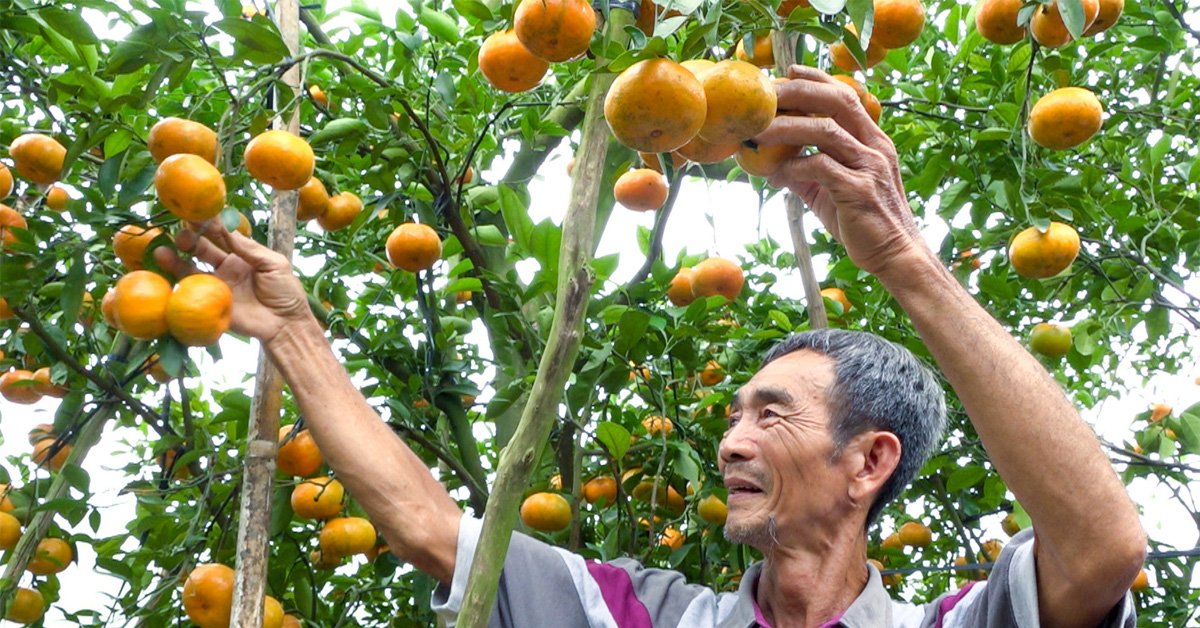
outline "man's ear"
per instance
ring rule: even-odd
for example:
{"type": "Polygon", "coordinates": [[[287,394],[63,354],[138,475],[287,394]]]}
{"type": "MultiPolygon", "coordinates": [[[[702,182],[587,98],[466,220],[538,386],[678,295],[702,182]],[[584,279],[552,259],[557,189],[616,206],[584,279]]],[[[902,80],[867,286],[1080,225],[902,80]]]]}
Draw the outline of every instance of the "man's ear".
{"type": "Polygon", "coordinates": [[[847,452],[853,451],[856,455],[851,457],[854,467],[849,470],[853,473],[849,497],[858,503],[867,504],[873,502],[873,497],[884,485],[892,475],[899,464],[903,447],[895,434],[885,431],[867,431],[853,438],[846,448],[847,452]]]}

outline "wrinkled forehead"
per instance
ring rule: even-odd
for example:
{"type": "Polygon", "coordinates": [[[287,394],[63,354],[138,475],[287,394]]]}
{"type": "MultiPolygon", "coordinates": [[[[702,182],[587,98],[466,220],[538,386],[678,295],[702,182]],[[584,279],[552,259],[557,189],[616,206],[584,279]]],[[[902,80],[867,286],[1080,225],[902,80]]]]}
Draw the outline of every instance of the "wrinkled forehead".
{"type": "Polygon", "coordinates": [[[761,406],[771,404],[790,406],[815,403],[826,404],[835,379],[834,359],[822,354],[808,350],[799,350],[781,357],[765,365],[743,386],[735,393],[732,405],[734,409],[749,406],[761,406]]]}

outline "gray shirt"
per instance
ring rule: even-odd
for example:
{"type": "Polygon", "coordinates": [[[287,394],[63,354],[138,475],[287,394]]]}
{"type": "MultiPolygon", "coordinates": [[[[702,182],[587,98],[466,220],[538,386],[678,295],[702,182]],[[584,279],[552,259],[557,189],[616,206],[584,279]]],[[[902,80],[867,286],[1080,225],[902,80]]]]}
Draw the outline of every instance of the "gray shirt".
{"type": "MultiPolygon", "coordinates": [[[[519,533],[514,533],[488,628],[584,627],[599,628],[770,628],[759,611],[754,594],[762,563],[756,563],[746,571],[737,592],[717,593],[706,587],[687,583],[681,574],[670,570],[646,569],[634,560],[620,559],[605,563],[588,561],[564,549],[551,546],[519,533]]],[[[1002,552],[986,582],[972,583],[924,605],[893,601],[887,593],[878,570],[869,566],[869,580],[855,602],[824,627],[958,628],[993,627],[1039,628],[1039,620],[1032,531],[1026,530],[1014,537],[1002,552]]],[[[464,516],[460,525],[454,577],[450,586],[441,585],[433,595],[433,608],[450,626],[454,626],[482,525],[479,520],[464,516]]],[[[1104,628],[1136,628],[1132,597],[1127,594],[1100,626],[1104,628]]]]}

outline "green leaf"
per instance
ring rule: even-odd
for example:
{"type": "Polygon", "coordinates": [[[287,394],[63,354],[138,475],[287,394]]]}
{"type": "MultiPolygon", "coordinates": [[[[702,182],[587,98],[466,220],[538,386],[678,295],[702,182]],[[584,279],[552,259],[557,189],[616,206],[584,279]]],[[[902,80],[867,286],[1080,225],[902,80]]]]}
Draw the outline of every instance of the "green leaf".
{"type": "Polygon", "coordinates": [[[96,45],[100,43],[89,25],[78,12],[67,11],[55,6],[43,6],[36,11],[54,31],[77,44],[86,45],[96,45]]]}
{"type": "Polygon", "coordinates": [[[1178,433],[1179,440],[1184,449],[1184,453],[1194,454],[1200,452],[1200,416],[1187,412],[1180,416],[1178,433]]]}
{"type": "Polygon", "coordinates": [[[215,22],[213,26],[231,36],[238,43],[251,50],[262,53],[261,63],[275,63],[291,55],[276,29],[267,27],[262,23],[271,24],[265,20],[247,20],[240,18],[227,18],[215,22]]]}
{"type": "Polygon", "coordinates": [[[507,246],[507,239],[496,225],[478,225],[472,230],[474,235],[479,243],[484,246],[507,246]]]}
{"type": "Polygon", "coordinates": [[[1145,318],[1146,326],[1146,330],[1150,341],[1154,341],[1167,335],[1170,329],[1169,312],[1166,308],[1156,305],[1151,307],[1145,318]]]}
{"type": "Polygon", "coordinates": [[[1085,15],[1081,0],[1057,0],[1056,3],[1065,24],[1072,37],[1076,39],[1080,38],[1085,27],[1085,15]]]}
{"type": "Polygon", "coordinates": [[[75,488],[86,495],[90,492],[90,478],[87,472],[75,464],[67,464],[63,466],[59,472],[70,486],[75,488]]]}
{"type": "Polygon", "coordinates": [[[364,121],[354,118],[339,118],[329,122],[319,131],[310,136],[308,141],[310,145],[317,146],[325,143],[353,139],[360,139],[368,133],[369,127],[364,121]]]}
{"type": "Polygon", "coordinates": [[[418,21],[423,25],[437,38],[453,43],[457,43],[460,38],[459,28],[456,20],[445,13],[425,7],[423,8],[418,16],[418,21]]]}
{"type": "Polygon", "coordinates": [[[606,421],[599,424],[596,429],[595,436],[598,441],[607,449],[614,459],[621,460],[628,449],[630,445],[630,433],[622,426],[613,422],[606,421]]]}
{"type": "Polygon", "coordinates": [[[947,480],[946,488],[952,494],[973,486],[982,480],[987,475],[987,471],[983,467],[976,465],[971,465],[953,471],[947,480]]]}

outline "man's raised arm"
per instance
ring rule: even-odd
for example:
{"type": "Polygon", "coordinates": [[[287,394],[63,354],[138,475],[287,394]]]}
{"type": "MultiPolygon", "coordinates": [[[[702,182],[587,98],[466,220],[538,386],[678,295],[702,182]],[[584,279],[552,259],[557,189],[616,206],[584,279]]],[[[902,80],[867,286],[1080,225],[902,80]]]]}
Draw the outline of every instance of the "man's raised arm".
{"type": "MultiPolygon", "coordinates": [[[[453,576],[461,510],[420,460],[382,420],[353,385],[340,362],[332,352],[308,306],[306,296],[287,259],[238,233],[230,234],[217,225],[198,240],[192,232],[180,232],[176,243],[182,251],[194,246],[195,256],[213,265],[216,274],[228,283],[235,294],[231,328],[259,339],[287,381],[308,427],[326,460],[387,541],[392,552],[446,584],[453,576]],[[213,245],[207,238],[222,241],[229,254],[213,245]]],[[[163,267],[180,275],[196,272],[193,266],[161,247],[157,256],[163,267]]]]}
{"type": "Polygon", "coordinates": [[[757,140],[763,144],[784,143],[816,147],[820,152],[790,160],[769,182],[800,194],[859,267],[876,275],[907,313],[960,398],[995,467],[1034,521],[1040,619],[1045,627],[1088,627],[1097,625],[1124,596],[1144,560],[1146,538],[1137,513],[1093,433],[1052,377],[950,274],[920,236],[905,196],[895,150],[889,138],[872,123],[852,90],[814,69],[795,66],[788,72],[793,80],[779,86],[780,109],[831,117],[782,116],[757,140]]]}

